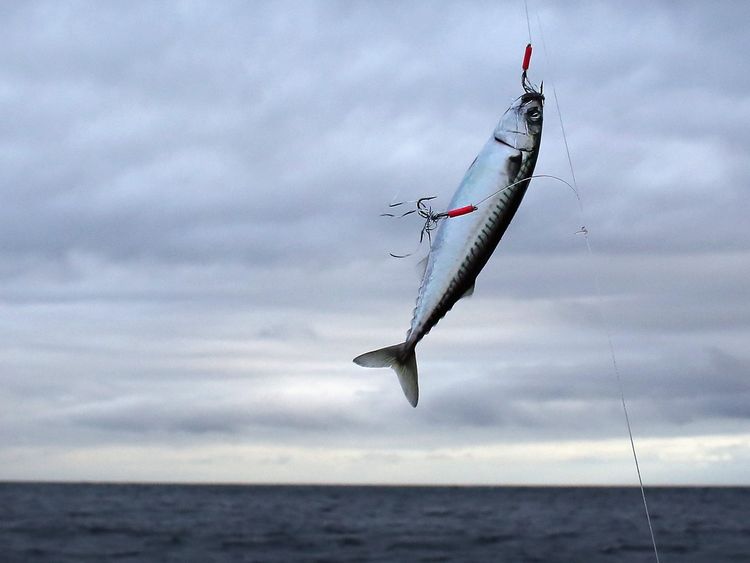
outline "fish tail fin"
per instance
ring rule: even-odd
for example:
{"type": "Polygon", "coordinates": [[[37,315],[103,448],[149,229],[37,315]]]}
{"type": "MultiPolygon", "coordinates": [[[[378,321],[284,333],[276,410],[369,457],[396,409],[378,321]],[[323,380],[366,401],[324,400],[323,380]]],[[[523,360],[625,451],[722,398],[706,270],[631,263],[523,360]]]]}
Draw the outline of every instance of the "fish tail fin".
{"type": "Polygon", "coordinates": [[[354,358],[354,363],[364,367],[391,367],[396,373],[403,391],[411,406],[416,407],[419,395],[418,382],[418,374],[415,348],[405,343],[387,347],[366,353],[354,358]]]}

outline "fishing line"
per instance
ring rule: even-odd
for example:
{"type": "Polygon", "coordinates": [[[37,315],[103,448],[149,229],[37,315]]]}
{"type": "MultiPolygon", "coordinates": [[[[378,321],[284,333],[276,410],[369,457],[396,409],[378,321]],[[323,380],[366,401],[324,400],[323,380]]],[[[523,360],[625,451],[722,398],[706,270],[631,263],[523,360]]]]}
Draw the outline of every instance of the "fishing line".
{"type": "Polygon", "coordinates": [[[528,7],[528,3],[527,0],[524,0],[524,4],[526,20],[528,32],[528,40],[529,44],[533,43],[530,22],[528,7]]]}
{"type": "MultiPolygon", "coordinates": [[[[660,563],[659,555],[642,477],[625,396],[624,387],[617,361],[609,324],[606,319],[601,305],[604,299],[599,276],[589,238],[589,231],[584,225],[579,232],[583,234],[589,259],[594,266],[593,275],[599,306],[597,310],[600,321],[607,338],[611,362],[618,385],[621,403],[625,419],[643,503],[656,562],[660,563]]],[[[578,193],[578,186],[575,175],[570,151],[564,126],[554,82],[550,73],[550,82],[560,125],[571,176],[575,192],[578,197],[579,209],[582,223],[585,217],[582,201],[578,193]]],[[[551,66],[540,18],[537,12],[537,21],[548,72],[551,66]]]]}

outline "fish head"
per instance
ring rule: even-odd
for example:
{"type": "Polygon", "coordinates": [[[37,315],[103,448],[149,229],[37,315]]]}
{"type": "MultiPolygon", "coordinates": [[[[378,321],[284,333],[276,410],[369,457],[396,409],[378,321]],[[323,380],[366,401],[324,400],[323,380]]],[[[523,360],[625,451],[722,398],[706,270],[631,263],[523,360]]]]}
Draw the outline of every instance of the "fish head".
{"type": "Polygon", "coordinates": [[[498,141],[521,151],[534,151],[538,149],[540,143],[542,130],[544,97],[541,93],[530,91],[519,97],[503,115],[494,131],[494,137],[498,141]]]}

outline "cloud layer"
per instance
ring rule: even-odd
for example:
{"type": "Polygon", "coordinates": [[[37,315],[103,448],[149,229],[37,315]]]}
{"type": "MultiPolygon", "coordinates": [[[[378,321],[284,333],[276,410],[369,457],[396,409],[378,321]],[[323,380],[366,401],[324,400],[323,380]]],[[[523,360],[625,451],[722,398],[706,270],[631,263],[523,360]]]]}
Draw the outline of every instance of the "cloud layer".
{"type": "Polygon", "coordinates": [[[0,478],[432,482],[522,482],[536,465],[533,482],[629,482],[631,468],[607,334],[611,336],[637,436],[645,448],[644,472],[659,482],[748,482],[739,468],[750,456],[750,358],[745,345],[750,335],[750,232],[747,228],[750,136],[746,22],[750,11],[744,3],[638,3],[621,5],[530,3],[535,50],[531,78],[544,81],[547,98],[544,140],[537,172],[570,178],[553,91],[558,95],[583,204],[559,181],[536,179],[495,256],[479,278],[475,295],[457,306],[418,348],[422,394],[418,410],[410,409],[390,371],[362,370],[350,362],[358,353],[402,340],[418,284],[412,262],[387,256],[416,246],[418,223],[378,217],[390,201],[433,195],[445,206],[461,176],[519,87],[518,65],[528,36],[519,4],[407,4],[332,2],[134,4],[127,7],[39,2],[5,5],[0,23],[0,185],[4,201],[0,209],[0,478]],[[592,256],[577,231],[583,223],[591,233],[592,256]]]}

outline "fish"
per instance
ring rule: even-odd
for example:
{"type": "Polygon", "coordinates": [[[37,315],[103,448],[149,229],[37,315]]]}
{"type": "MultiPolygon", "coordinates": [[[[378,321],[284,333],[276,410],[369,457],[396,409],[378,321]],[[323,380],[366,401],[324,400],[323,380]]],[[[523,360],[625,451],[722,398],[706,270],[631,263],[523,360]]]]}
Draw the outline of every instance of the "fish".
{"type": "Polygon", "coordinates": [[[534,89],[526,88],[501,117],[491,136],[467,170],[450,203],[450,209],[472,206],[476,209],[471,213],[445,220],[439,224],[427,257],[410,326],[404,342],[362,354],[352,360],[359,366],[374,368],[390,367],[395,371],[405,396],[412,407],[416,407],[419,399],[418,372],[415,347],[459,300],[473,293],[477,277],[493,253],[514,216],[527,190],[538,158],[542,132],[544,95],[534,89]]]}

